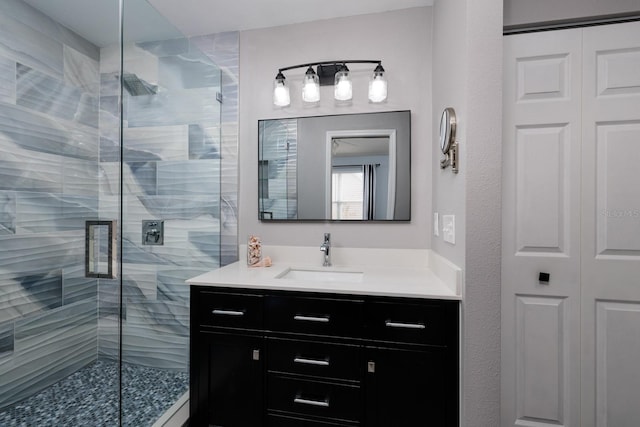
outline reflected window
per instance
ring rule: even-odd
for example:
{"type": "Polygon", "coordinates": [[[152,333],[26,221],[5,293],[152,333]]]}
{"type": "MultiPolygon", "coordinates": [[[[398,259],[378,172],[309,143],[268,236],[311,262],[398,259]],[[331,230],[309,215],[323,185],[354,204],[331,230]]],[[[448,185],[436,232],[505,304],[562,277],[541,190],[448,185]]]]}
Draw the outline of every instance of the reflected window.
{"type": "Polygon", "coordinates": [[[361,220],[363,216],[364,199],[363,195],[364,177],[362,167],[342,166],[333,167],[332,174],[332,219],[339,220],[361,220]]]}

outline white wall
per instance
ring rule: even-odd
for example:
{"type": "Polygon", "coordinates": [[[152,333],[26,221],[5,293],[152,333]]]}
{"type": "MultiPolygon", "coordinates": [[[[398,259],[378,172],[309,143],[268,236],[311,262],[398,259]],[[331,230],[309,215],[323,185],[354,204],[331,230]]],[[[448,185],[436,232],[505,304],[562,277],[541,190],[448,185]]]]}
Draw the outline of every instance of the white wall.
{"type": "Polygon", "coordinates": [[[640,0],[529,0],[504,0],[504,25],[507,26],[558,20],[564,20],[605,15],[633,13],[640,13],[640,0]]]}
{"type": "MultiPolygon", "coordinates": [[[[434,5],[433,70],[434,101],[433,119],[438,122],[443,108],[449,106],[454,107],[457,113],[461,158],[459,174],[455,175],[450,170],[438,170],[439,147],[433,146],[433,209],[441,214],[456,214],[456,246],[442,241],[442,236],[432,238],[432,249],[464,268],[464,279],[462,313],[462,426],[498,426],[500,418],[500,314],[501,162],[502,18],[502,0],[436,0],[434,5]]],[[[434,126],[434,139],[438,126],[434,126]]]]}
{"type": "Polygon", "coordinates": [[[431,177],[431,143],[431,7],[423,7],[390,12],[240,32],[240,181],[239,232],[240,240],[249,233],[260,235],[265,245],[319,245],[324,232],[331,232],[333,245],[344,247],[430,248],[431,177]],[[258,119],[334,114],[405,110],[412,110],[412,220],[408,223],[361,223],[357,224],[335,223],[262,223],[258,221],[257,192],[257,123],[258,119]],[[297,69],[285,73],[291,88],[292,106],[282,109],[272,105],[272,90],[273,80],[279,68],[307,62],[341,59],[381,59],[388,74],[389,88],[388,102],[381,105],[369,104],[367,98],[368,78],[373,68],[367,65],[350,65],[354,83],[354,98],[351,106],[336,106],[333,99],[332,86],[322,88],[322,99],[318,107],[304,107],[300,99],[300,82],[305,70],[297,69]]]}

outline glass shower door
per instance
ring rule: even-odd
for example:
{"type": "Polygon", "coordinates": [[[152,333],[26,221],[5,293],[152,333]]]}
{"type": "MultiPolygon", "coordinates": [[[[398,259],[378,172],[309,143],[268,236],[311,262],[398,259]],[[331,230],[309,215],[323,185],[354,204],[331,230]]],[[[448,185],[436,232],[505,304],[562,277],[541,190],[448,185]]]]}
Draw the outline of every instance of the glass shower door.
{"type": "MultiPolygon", "coordinates": [[[[123,53],[122,238],[122,305],[121,344],[123,425],[136,426],[150,425],[162,414],[187,404],[189,356],[189,289],[184,280],[220,266],[220,143],[221,77],[219,68],[188,39],[179,33],[144,0],[126,0],[124,4],[123,53]],[[141,28],[141,21],[149,24],[141,28]]],[[[114,170],[104,175],[118,177],[118,171],[114,170]]]]}

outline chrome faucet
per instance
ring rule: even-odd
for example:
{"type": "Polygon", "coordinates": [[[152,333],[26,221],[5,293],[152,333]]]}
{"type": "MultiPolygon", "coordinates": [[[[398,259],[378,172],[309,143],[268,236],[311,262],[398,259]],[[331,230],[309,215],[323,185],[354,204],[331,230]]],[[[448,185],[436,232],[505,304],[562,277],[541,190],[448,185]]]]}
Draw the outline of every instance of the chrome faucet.
{"type": "Polygon", "coordinates": [[[331,266],[330,253],[330,233],[325,233],[324,236],[324,241],[322,245],[320,247],[320,251],[324,252],[324,258],[323,267],[327,267],[331,266]]]}

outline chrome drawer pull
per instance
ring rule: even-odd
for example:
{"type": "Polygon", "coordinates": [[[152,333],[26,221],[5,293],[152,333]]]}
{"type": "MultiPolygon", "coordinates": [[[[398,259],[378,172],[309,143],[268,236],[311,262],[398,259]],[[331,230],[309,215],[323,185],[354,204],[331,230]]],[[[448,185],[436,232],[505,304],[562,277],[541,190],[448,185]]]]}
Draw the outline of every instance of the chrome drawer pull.
{"type": "Polygon", "coordinates": [[[324,360],[308,359],[299,357],[295,357],[297,358],[294,358],[294,363],[322,366],[329,366],[330,363],[329,360],[324,360]]]}
{"type": "Polygon", "coordinates": [[[329,407],[329,403],[327,400],[323,401],[319,401],[300,398],[296,397],[294,400],[294,403],[302,404],[321,407],[329,407]]]}
{"type": "Polygon", "coordinates": [[[245,313],[242,311],[229,310],[214,309],[211,313],[217,315],[234,316],[244,316],[245,313]]]}
{"type": "Polygon", "coordinates": [[[425,329],[425,325],[421,323],[405,323],[389,321],[385,321],[385,325],[388,327],[396,328],[417,329],[425,329]]]}
{"type": "Polygon", "coordinates": [[[330,321],[329,317],[317,317],[311,316],[295,315],[293,320],[314,322],[327,323],[330,321]]]}

